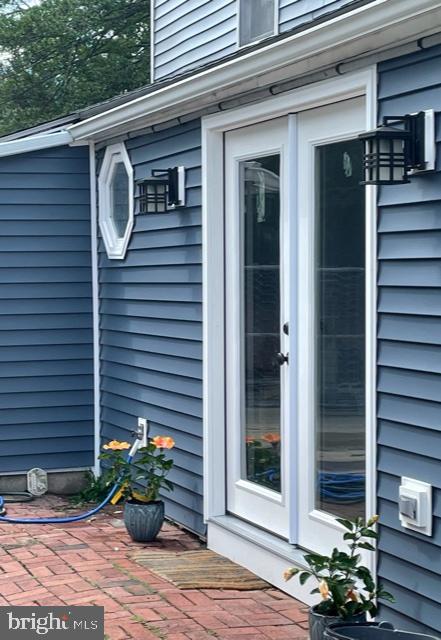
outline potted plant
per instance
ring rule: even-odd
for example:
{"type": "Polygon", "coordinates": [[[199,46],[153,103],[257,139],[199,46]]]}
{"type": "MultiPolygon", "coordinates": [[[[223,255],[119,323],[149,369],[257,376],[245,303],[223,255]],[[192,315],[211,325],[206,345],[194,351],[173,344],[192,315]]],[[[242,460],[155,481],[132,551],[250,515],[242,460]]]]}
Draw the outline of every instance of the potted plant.
{"type": "Polygon", "coordinates": [[[116,496],[125,498],[124,515],[124,521],[128,532],[132,540],[140,542],[149,542],[154,540],[160,531],[164,518],[164,502],[158,497],[161,489],[173,491],[173,483],[166,478],[173,465],[173,460],[166,457],[164,450],[171,449],[175,446],[173,438],[166,436],[156,436],[149,441],[146,447],[141,447],[138,451],[138,456],[134,463],[128,463],[124,452],[131,447],[127,442],[112,441],[103,447],[104,451],[99,458],[109,462],[109,472],[113,478],[118,478],[122,486],[116,496]]]}
{"type": "Polygon", "coordinates": [[[374,516],[365,523],[361,517],[354,520],[336,519],[345,529],[343,536],[349,547],[349,552],[334,548],[330,556],[311,553],[304,556],[308,568],[304,570],[294,567],[287,570],[284,575],[286,581],[297,575],[300,583],[304,584],[313,576],[319,585],[312,590],[310,594],[320,594],[321,602],[310,609],[309,616],[310,636],[311,640],[322,640],[325,629],[332,623],[341,622],[361,623],[366,621],[366,615],[375,616],[377,612],[377,598],[393,601],[393,596],[383,589],[381,585],[376,585],[369,569],[363,565],[360,550],[376,551],[370,540],[376,540],[378,535],[374,529],[379,516],[374,516]]]}

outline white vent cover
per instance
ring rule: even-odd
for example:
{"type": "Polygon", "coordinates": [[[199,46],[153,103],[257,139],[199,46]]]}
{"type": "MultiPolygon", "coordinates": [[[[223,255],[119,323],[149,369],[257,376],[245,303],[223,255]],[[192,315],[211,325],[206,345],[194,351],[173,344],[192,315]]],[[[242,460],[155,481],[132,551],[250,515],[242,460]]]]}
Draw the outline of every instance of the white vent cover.
{"type": "Polygon", "coordinates": [[[40,468],[33,468],[27,472],[27,488],[30,493],[35,496],[40,496],[46,493],[48,489],[47,472],[40,468]]]}

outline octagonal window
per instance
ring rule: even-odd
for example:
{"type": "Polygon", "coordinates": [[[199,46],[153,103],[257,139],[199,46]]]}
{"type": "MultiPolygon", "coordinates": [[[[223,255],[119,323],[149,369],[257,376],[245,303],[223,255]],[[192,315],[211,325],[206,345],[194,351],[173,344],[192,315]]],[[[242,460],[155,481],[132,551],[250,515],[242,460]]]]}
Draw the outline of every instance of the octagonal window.
{"type": "Polygon", "coordinates": [[[99,194],[99,219],[100,229],[109,259],[124,259],[133,227],[134,214],[133,209],[133,171],[127,151],[123,143],[107,146],[98,178],[99,194]]]}

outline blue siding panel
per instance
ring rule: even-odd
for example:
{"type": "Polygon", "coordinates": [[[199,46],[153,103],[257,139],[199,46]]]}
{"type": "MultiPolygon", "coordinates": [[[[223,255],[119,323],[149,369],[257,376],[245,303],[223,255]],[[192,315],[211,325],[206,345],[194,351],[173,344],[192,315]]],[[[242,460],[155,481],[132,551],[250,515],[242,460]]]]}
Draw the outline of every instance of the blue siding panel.
{"type": "Polygon", "coordinates": [[[154,76],[156,80],[179,73],[196,66],[207,63],[234,52],[237,47],[236,22],[236,0],[169,0],[163,4],[158,0],[154,0],[154,76]]]}
{"type": "MultiPolygon", "coordinates": [[[[385,587],[395,594],[396,602],[382,606],[381,615],[406,630],[432,633],[441,631],[441,569],[440,558],[441,536],[441,482],[440,477],[441,435],[441,176],[439,171],[434,174],[415,178],[406,186],[381,188],[379,195],[378,246],[379,260],[378,283],[379,287],[378,304],[378,488],[381,529],[380,533],[378,574],[385,587]],[[398,489],[402,475],[430,482],[434,488],[433,537],[426,537],[401,528],[398,516],[398,489]]],[[[379,115],[407,113],[426,108],[441,110],[441,77],[439,73],[441,46],[390,61],[379,66],[379,115]]],[[[439,133],[440,117],[437,113],[437,129],[439,133]]],[[[438,142],[438,159],[441,146],[438,142]]]]}
{"type": "Polygon", "coordinates": [[[93,462],[93,395],[92,330],[89,183],[88,149],[61,147],[0,159],[0,436],[2,443],[0,454],[0,473],[20,472],[38,466],[48,470],[91,466],[93,462]]]}
{"type": "MultiPolygon", "coordinates": [[[[238,0],[165,0],[153,0],[154,22],[153,36],[154,44],[154,79],[159,80],[220,59],[238,50],[238,19],[237,12],[238,0]]],[[[323,18],[343,8],[349,8],[355,0],[275,0],[278,19],[278,32],[282,34],[299,27],[306,25],[314,20],[323,18]]]]}
{"type": "Polygon", "coordinates": [[[279,0],[279,28],[280,32],[285,32],[332,12],[350,4],[354,0],[279,0]]]}
{"type": "MultiPolygon", "coordinates": [[[[125,260],[108,260],[101,239],[99,245],[101,375],[101,428],[103,438],[129,439],[139,416],[149,418],[152,434],[169,434],[176,440],[176,447],[173,451],[175,465],[170,478],[175,484],[175,492],[164,494],[167,515],[200,534],[205,530],[202,514],[202,390],[201,191],[200,121],[195,121],[175,128],[129,139],[126,144],[137,179],[148,176],[153,167],[184,164],[186,168],[186,207],[166,214],[137,216],[125,260]]],[[[171,15],[179,3],[169,0],[160,6],[164,16],[166,7],[171,15]]],[[[200,1],[187,3],[198,7],[198,12],[205,10],[200,1]]]]}

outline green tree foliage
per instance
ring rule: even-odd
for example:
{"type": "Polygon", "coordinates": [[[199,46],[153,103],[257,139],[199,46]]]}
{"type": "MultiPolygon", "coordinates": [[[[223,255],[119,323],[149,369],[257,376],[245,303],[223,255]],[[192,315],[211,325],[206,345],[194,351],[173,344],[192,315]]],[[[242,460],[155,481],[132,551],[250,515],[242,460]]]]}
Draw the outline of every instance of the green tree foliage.
{"type": "Polygon", "coordinates": [[[79,108],[96,103],[148,83],[149,77],[149,0],[29,0],[28,4],[21,0],[0,0],[0,135],[70,113],[79,108]]]}

